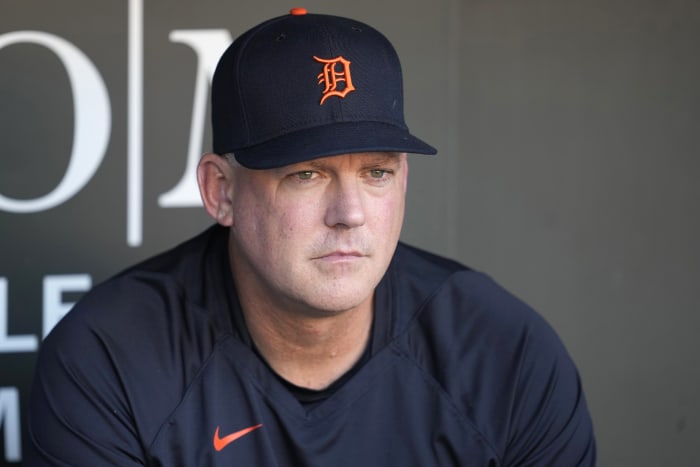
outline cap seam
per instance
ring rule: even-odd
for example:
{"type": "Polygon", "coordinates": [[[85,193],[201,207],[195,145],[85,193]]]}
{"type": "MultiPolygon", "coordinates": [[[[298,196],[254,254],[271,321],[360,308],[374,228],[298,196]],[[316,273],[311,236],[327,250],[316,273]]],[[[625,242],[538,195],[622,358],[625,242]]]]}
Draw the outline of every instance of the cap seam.
{"type": "Polygon", "coordinates": [[[250,31],[240,47],[240,52],[238,55],[236,63],[236,71],[237,75],[235,80],[238,84],[236,91],[239,97],[241,103],[243,126],[244,124],[246,137],[245,139],[246,144],[250,144],[251,139],[251,134],[247,108],[247,103],[240,84],[242,81],[241,76],[245,68],[240,65],[244,62],[243,58],[248,52],[248,46],[252,39],[272,25],[287,18],[287,15],[271,19],[261,24],[255,29],[250,31]]]}

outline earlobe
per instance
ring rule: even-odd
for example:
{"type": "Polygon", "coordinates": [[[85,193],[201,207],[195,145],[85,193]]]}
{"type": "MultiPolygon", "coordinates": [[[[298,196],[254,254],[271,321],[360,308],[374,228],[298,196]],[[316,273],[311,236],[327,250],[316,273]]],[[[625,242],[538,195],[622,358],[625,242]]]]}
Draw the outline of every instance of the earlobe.
{"type": "Polygon", "coordinates": [[[231,226],[233,222],[232,209],[232,168],[229,163],[224,157],[212,153],[208,153],[202,156],[197,168],[197,176],[200,194],[203,202],[204,207],[210,216],[220,224],[226,226],[231,226]]]}

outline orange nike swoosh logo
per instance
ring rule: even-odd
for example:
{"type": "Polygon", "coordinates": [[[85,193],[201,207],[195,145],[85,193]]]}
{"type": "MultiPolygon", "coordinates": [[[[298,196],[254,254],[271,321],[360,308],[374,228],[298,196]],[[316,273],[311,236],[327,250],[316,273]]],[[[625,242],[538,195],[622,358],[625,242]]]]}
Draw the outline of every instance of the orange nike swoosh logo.
{"type": "Polygon", "coordinates": [[[229,444],[244,436],[253,431],[263,426],[262,424],[258,424],[238,431],[230,434],[220,439],[219,433],[220,429],[217,425],[213,440],[214,447],[216,451],[220,451],[226,447],[229,444]]]}

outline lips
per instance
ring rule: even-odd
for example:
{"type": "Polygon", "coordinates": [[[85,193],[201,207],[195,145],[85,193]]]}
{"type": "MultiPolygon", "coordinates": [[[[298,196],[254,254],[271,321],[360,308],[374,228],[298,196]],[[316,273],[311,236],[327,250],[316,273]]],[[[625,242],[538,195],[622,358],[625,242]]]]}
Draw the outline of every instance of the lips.
{"type": "Polygon", "coordinates": [[[319,255],[315,259],[335,261],[351,260],[364,257],[365,255],[357,251],[338,250],[319,255]]]}

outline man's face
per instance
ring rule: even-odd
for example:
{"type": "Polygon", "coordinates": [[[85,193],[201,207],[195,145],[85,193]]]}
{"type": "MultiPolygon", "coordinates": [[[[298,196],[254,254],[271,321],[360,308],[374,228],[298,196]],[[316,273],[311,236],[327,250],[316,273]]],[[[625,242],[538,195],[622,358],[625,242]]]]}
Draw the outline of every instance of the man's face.
{"type": "Polygon", "coordinates": [[[243,288],[262,305],[273,306],[280,310],[316,316],[325,316],[354,308],[372,299],[374,289],[386,270],[397,245],[403,220],[408,167],[405,154],[389,153],[361,153],[327,157],[276,169],[250,170],[237,165],[233,170],[233,221],[230,246],[234,276],[239,289],[243,288]]]}

